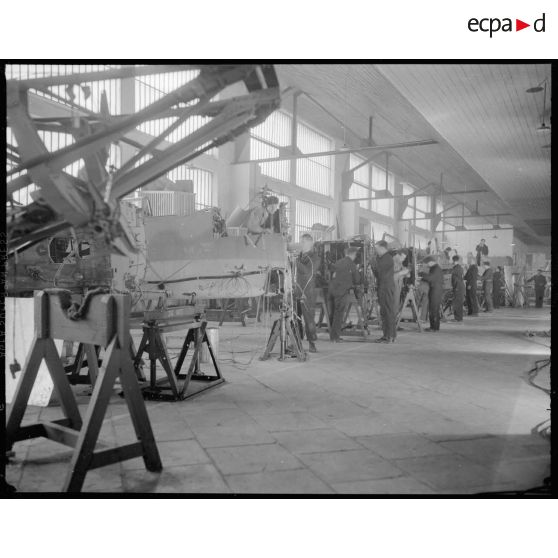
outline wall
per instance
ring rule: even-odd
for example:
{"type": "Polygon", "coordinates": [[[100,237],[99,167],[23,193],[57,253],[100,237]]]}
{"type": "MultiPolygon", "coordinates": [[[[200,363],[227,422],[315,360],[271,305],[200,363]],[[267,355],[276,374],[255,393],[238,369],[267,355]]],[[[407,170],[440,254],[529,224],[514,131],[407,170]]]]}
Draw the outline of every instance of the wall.
{"type": "MultiPolygon", "coordinates": [[[[513,257],[513,230],[497,230],[495,231],[458,231],[446,232],[445,237],[447,241],[445,245],[456,249],[459,254],[464,255],[470,252],[476,255],[476,246],[479,242],[481,238],[485,238],[489,251],[489,257],[513,257]],[[495,236],[499,238],[492,238],[495,236]]],[[[441,239],[441,232],[438,237],[441,239]]]]}

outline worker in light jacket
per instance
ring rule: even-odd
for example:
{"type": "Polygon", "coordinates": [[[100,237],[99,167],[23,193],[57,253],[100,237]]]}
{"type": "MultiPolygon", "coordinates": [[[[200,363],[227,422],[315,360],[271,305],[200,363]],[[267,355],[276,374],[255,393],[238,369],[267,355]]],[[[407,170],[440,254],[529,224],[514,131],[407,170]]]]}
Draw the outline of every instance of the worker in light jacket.
{"type": "Polygon", "coordinates": [[[294,295],[299,313],[303,317],[306,335],[309,345],[309,352],[315,353],[317,350],[315,344],[317,337],[315,319],[316,296],[315,279],[319,269],[320,261],[318,254],[314,250],[314,241],[310,234],[306,233],[301,236],[302,250],[296,261],[296,281],[294,287],[294,295]]]}
{"type": "Polygon", "coordinates": [[[493,312],[493,293],[494,271],[491,267],[490,262],[486,261],[484,263],[484,272],[482,276],[483,293],[485,300],[485,312],[489,313],[493,312]]]}
{"type": "Polygon", "coordinates": [[[437,332],[440,328],[440,308],[443,295],[443,270],[438,264],[435,257],[431,256],[427,256],[423,261],[429,268],[429,272],[421,277],[421,278],[429,284],[429,312],[430,328],[426,328],[425,331],[430,332],[437,332]]]}
{"type": "Polygon", "coordinates": [[[463,308],[466,290],[463,275],[463,268],[460,262],[460,256],[454,255],[452,259],[454,265],[452,269],[451,280],[453,295],[453,310],[454,318],[451,322],[459,323],[463,323],[463,308]]]}
{"type": "Polygon", "coordinates": [[[527,280],[526,282],[534,282],[535,289],[536,305],[537,308],[542,308],[544,299],[544,294],[547,281],[546,277],[543,275],[543,271],[540,269],[538,269],[538,273],[534,276],[527,280]]]}
{"type": "Polygon", "coordinates": [[[378,256],[374,270],[378,286],[378,302],[380,306],[380,310],[383,333],[382,337],[376,340],[377,343],[391,343],[395,342],[396,336],[396,326],[395,326],[398,303],[395,298],[396,292],[393,256],[389,253],[387,242],[380,240],[375,245],[376,251],[378,256]]]}
{"type": "Polygon", "coordinates": [[[328,292],[328,296],[330,319],[330,338],[331,342],[339,342],[343,341],[340,336],[345,313],[349,302],[349,295],[351,289],[360,284],[361,277],[357,267],[354,262],[358,251],[358,248],[347,248],[345,257],[337,261],[334,265],[332,278],[329,284],[328,292]]]}

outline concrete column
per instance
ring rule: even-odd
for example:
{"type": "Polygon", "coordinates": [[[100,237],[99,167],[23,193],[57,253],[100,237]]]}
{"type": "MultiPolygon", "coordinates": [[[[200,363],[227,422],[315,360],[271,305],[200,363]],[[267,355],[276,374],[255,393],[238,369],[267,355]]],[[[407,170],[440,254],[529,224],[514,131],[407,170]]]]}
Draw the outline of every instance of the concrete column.
{"type": "MultiPolygon", "coordinates": [[[[136,112],[135,103],[135,82],[134,78],[126,78],[121,80],[121,114],[132,114],[136,112]]],[[[137,149],[123,142],[120,142],[121,152],[121,162],[122,164],[129,160],[137,151],[137,149]]]]}

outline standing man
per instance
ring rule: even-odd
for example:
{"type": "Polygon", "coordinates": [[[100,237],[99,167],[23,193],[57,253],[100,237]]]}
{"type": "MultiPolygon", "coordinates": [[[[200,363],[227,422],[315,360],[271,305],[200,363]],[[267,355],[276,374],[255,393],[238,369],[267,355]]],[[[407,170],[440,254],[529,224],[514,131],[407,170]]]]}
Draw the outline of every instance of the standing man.
{"type": "Polygon", "coordinates": [[[526,281],[527,282],[534,282],[535,290],[536,304],[536,308],[542,308],[543,306],[545,288],[547,283],[547,280],[543,273],[542,269],[538,269],[537,274],[526,281]]]}
{"type": "Polygon", "coordinates": [[[466,282],[466,299],[468,310],[468,315],[476,317],[478,314],[477,284],[478,278],[478,267],[471,258],[470,263],[464,278],[466,282]]]}
{"type": "Polygon", "coordinates": [[[451,281],[453,293],[453,309],[454,319],[450,321],[457,323],[463,323],[463,308],[465,297],[465,285],[463,277],[463,268],[460,262],[460,258],[458,255],[454,255],[452,259],[454,265],[452,269],[451,281]]]}
{"type": "Polygon", "coordinates": [[[483,292],[485,300],[485,305],[486,307],[485,312],[492,313],[494,308],[493,307],[493,292],[494,272],[490,265],[490,262],[486,261],[484,263],[485,270],[482,276],[483,292]]]}
{"type": "Polygon", "coordinates": [[[320,261],[318,255],[314,250],[314,241],[310,234],[306,233],[301,236],[302,251],[296,261],[296,280],[294,288],[294,294],[299,314],[301,314],[304,320],[306,336],[309,343],[309,352],[313,353],[317,352],[315,342],[317,339],[315,319],[316,294],[315,287],[315,278],[319,268],[320,261]]]}
{"type": "Polygon", "coordinates": [[[477,266],[481,266],[481,261],[485,259],[483,258],[488,255],[489,251],[485,239],[481,239],[480,243],[476,246],[476,250],[477,254],[476,260],[477,266]]]}
{"type": "Polygon", "coordinates": [[[436,332],[440,330],[440,308],[443,295],[443,270],[437,263],[436,258],[432,256],[428,256],[422,261],[429,267],[429,272],[422,277],[429,285],[429,312],[430,328],[425,329],[425,331],[436,332]]]}
{"type": "Polygon", "coordinates": [[[505,306],[504,293],[504,283],[503,268],[500,266],[498,266],[493,275],[493,304],[495,309],[499,309],[501,306],[505,306]]]}
{"type": "Polygon", "coordinates": [[[376,261],[376,267],[375,272],[378,285],[378,301],[380,306],[383,334],[381,338],[374,341],[378,343],[390,343],[395,342],[396,336],[395,324],[398,305],[396,304],[395,295],[396,290],[395,286],[394,267],[394,263],[392,255],[388,251],[388,246],[386,241],[382,240],[376,243],[375,246],[378,257],[376,261]]]}
{"type": "Polygon", "coordinates": [[[361,278],[354,261],[358,252],[358,248],[349,247],[346,251],[346,256],[335,263],[332,278],[329,285],[328,294],[330,313],[330,340],[333,342],[340,342],[344,341],[340,337],[343,321],[349,298],[349,293],[350,289],[359,284],[361,278]]]}

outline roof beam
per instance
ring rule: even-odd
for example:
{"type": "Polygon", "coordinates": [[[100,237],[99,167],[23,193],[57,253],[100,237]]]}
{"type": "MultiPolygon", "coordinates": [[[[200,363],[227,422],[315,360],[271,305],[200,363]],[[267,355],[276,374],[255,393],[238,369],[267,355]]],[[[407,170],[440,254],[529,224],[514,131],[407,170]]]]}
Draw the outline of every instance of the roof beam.
{"type": "Polygon", "coordinates": [[[261,163],[266,162],[272,162],[297,159],[341,155],[366,151],[379,150],[384,150],[423,146],[424,145],[430,145],[439,143],[436,140],[429,139],[425,140],[420,140],[409,142],[372,146],[367,146],[356,148],[346,148],[305,154],[303,153],[270,158],[243,160],[234,162],[231,164],[261,163]]]}

